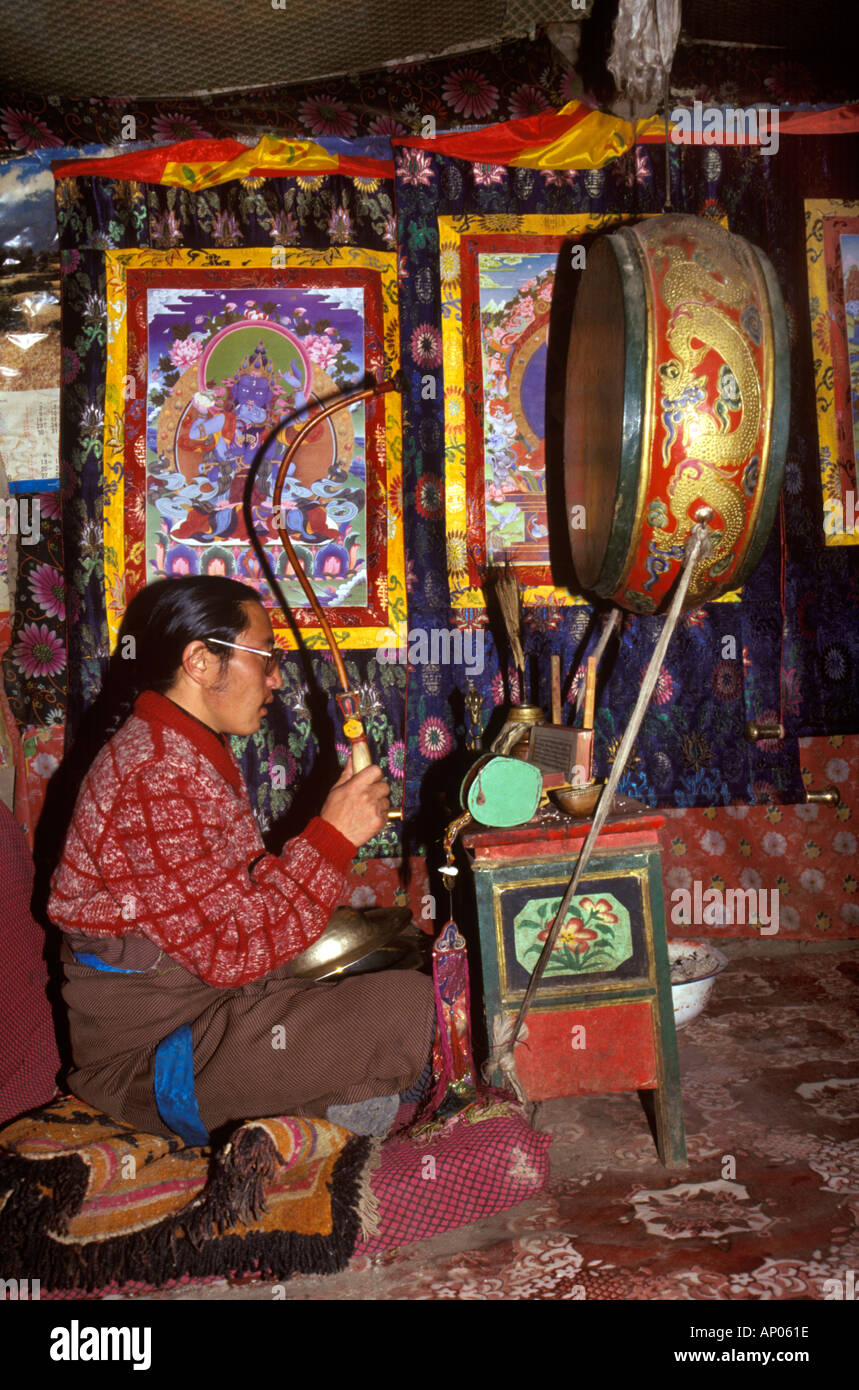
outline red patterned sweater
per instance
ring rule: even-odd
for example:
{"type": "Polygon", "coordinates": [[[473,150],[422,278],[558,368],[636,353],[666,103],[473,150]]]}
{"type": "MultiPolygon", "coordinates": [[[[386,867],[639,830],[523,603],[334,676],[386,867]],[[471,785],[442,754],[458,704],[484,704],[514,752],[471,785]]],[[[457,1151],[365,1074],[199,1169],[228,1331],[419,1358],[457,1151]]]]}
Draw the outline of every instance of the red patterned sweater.
{"type": "Polygon", "coordinates": [[[343,893],[355,846],[330,824],[318,817],[277,856],[265,851],[239,766],[232,752],[216,734],[164,696],[147,691],[138,698],[132,715],[99,753],[82,784],[60,863],[52,879],[48,913],[59,929],[105,937],[139,931],[195,975],[214,987],[237,987],[263,977],[304,950],[320,935],[343,893]]]}

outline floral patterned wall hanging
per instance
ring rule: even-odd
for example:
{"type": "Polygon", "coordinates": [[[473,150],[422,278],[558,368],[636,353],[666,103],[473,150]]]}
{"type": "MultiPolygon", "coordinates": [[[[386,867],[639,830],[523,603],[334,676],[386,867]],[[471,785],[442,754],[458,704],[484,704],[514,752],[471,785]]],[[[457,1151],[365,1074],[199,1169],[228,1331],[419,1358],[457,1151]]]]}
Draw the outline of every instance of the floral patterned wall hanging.
{"type": "MultiPolygon", "coordinates": [[[[276,248],[272,250],[116,251],[107,254],[108,336],[104,463],[106,600],[112,637],[132,593],[155,577],[189,573],[222,573],[253,584],[271,609],[281,645],[295,645],[247,535],[241,508],[246,479],[261,442],[280,419],[356,387],[369,370],[379,381],[397,368],[385,350],[397,341],[394,255],[345,247],[318,252],[276,248]]],[[[393,623],[405,618],[402,536],[388,521],[388,496],[401,488],[399,396],[390,393],[344,410],[309,432],[290,467],[280,501],[284,524],[343,647],[378,647],[393,623]]],[[[325,643],[279,541],[273,491],[280,462],[304,420],[304,415],[276,435],[258,473],[251,503],[255,529],[309,647],[325,643]]]]}
{"type": "Polygon", "coordinates": [[[856,325],[859,318],[859,202],[805,200],[806,248],[815,381],[821,483],[824,508],[824,543],[829,546],[859,545],[859,498],[857,494],[857,455],[859,451],[859,342],[856,325]]]}
{"type": "MultiPolygon", "coordinates": [[[[581,80],[568,66],[544,32],[527,41],[520,36],[485,50],[342,75],[298,84],[157,99],[134,99],[136,139],[165,143],[270,131],[297,138],[339,137],[356,145],[363,137],[401,135],[420,130],[425,115],[431,115],[440,131],[478,120],[520,120],[563,103],[581,92],[581,80]]],[[[0,96],[0,149],[23,154],[40,147],[93,144],[114,145],[128,138],[124,123],[130,104],[115,98],[68,98],[47,102],[44,97],[6,88],[0,96]]]]}
{"type": "Polygon", "coordinates": [[[38,535],[35,543],[18,547],[16,598],[12,619],[11,643],[2,656],[3,676],[11,712],[19,729],[62,725],[66,696],[67,662],[65,622],[66,618],[66,597],[59,499],[53,492],[38,496],[38,535]]]}

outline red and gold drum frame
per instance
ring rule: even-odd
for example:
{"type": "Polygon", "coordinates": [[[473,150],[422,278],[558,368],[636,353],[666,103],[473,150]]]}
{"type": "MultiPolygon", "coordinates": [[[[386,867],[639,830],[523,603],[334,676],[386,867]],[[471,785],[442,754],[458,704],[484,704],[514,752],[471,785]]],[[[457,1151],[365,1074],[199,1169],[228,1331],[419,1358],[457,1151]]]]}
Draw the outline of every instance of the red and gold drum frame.
{"type": "Polygon", "coordinates": [[[708,219],[669,213],[604,236],[592,246],[576,299],[567,368],[565,440],[565,494],[573,560],[581,587],[636,613],[658,612],[679,573],[695,513],[703,504],[713,509],[714,549],[695,568],[685,607],[693,607],[742,586],[760,559],[774,520],[783,477],[789,418],[789,363],[787,325],[781,293],[771,263],[759,249],[708,219]]]}

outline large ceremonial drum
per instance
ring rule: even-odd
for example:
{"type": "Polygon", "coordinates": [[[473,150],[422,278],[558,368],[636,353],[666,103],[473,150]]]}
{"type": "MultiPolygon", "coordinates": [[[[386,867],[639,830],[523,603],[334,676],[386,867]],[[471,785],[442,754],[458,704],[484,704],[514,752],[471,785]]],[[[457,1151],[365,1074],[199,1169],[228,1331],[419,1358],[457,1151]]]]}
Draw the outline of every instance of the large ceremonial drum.
{"type": "Polygon", "coordinates": [[[711,508],[715,546],[695,567],[685,606],[692,607],[741,586],[760,559],[774,519],[784,471],[789,411],[788,339],[783,301],[772,267],[763,252],[710,219],[664,214],[600,237],[589,251],[576,299],[568,355],[565,410],[565,495],[573,561],[581,587],[630,610],[647,614],[660,609],[682,566],[687,538],[702,507],[711,508]]]}

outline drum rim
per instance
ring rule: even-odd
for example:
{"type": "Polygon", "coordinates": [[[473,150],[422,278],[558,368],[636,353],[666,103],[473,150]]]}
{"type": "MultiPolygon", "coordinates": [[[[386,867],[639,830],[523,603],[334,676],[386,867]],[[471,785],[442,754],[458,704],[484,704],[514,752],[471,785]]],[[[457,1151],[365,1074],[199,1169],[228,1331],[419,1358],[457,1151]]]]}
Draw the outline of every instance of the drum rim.
{"type": "Polygon", "coordinates": [[[598,576],[591,586],[592,591],[602,597],[611,598],[623,584],[632,546],[622,536],[640,532],[642,506],[641,497],[646,481],[645,470],[641,468],[643,419],[648,381],[649,346],[648,341],[648,288],[641,262],[641,254],[632,228],[621,227],[606,236],[615,258],[622,285],[635,285],[637,294],[623,294],[625,347],[624,352],[624,396],[621,456],[613,508],[614,519],[598,576]],[[635,477],[635,482],[624,497],[622,484],[627,477],[635,477]]]}
{"type": "Polygon", "coordinates": [[[773,381],[772,396],[773,410],[767,459],[760,461],[765,471],[754,530],[732,583],[732,588],[742,588],[759,563],[770,537],[783,484],[790,423],[790,356],[787,317],[780,285],[770,260],[760,248],[746,239],[746,244],[756,260],[762,276],[769,304],[769,319],[772,333],[773,381]]]}

